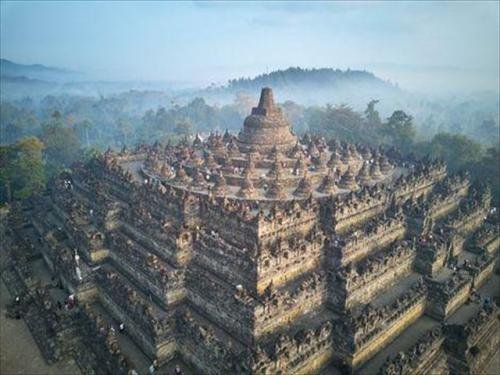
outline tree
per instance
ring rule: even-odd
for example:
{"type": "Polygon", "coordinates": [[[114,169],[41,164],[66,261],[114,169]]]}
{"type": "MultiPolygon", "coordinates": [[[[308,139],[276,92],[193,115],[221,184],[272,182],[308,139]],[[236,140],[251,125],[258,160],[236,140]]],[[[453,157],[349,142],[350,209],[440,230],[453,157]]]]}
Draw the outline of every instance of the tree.
{"type": "Polygon", "coordinates": [[[235,105],[231,104],[232,105],[226,105],[220,108],[218,112],[218,120],[220,124],[221,128],[225,129],[234,130],[239,130],[240,127],[244,120],[244,116],[242,116],[235,105]]]}
{"type": "Polygon", "coordinates": [[[3,203],[10,202],[12,199],[12,183],[11,178],[13,167],[14,151],[14,147],[11,145],[7,146],[0,146],[0,165],[2,166],[0,169],[0,202],[3,203]]]}
{"type": "Polygon", "coordinates": [[[81,146],[78,138],[73,128],[68,128],[63,125],[62,116],[58,111],[55,111],[50,121],[42,125],[42,140],[45,145],[44,154],[47,166],[47,171],[49,175],[55,174],[60,170],[69,166],[78,159],[81,154],[81,146]]]}
{"type": "Polygon", "coordinates": [[[488,183],[492,187],[493,203],[497,208],[500,203],[500,175],[498,172],[500,164],[500,149],[498,146],[487,149],[483,157],[470,165],[470,170],[472,177],[480,181],[488,183]]]}
{"type": "Polygon", "coordinates": [[[478,124],[473,131],[474,134],[470,134],[475,138],[489,145],[497,145],[499,140],[499,126],[492,117],[487,119],[483,119],[479,124],[479,120],[477,123],[478,124]]]}
{"type": "Polygon", "coordinates": [[[282,104],[283,111],[285,115],[295,130],[300,133],[307,131],[307,125],[304,120],[304,111],[305,111],[304,107],[292,101],[288,100],[282,104]]]}
{"type": "Polygon", "coordinates": [[[249,114],[252,108],[253,107],[257,104],[253,98],[246,92],[242,91],[238,91],[235,97],[234,104],[236,107],[240,116],[245,116],[249,114]]]}
{"type": "Polygon", "coordinates": [[[356,142],[362,140],[364,135],[362,131],[363,124],[363,120],[360,114],[345,104],[334,107],[328,104],[325,109],[320,109],[318,108],[308,111],[308,119],[309,129],[313,132],[328,137],[337,137],[344,140],[354,141],[356,142]]]}
{"type": "Polygon", "coordinates": [[[19,105],[15,105],[7,101],[2,101],[0,105],[1,108],[0,113],[0,142],[3,144],[12,143],[16,142],[24,136],[35,133],[37,130],[38,122],[36,116],[32,110],[19,105]]]}
{"type": "Polygon", "coordinates": [[[0,170],[1,194],[0,198],[2,203],[11,201],[12,198],[17,199],[23,199],[43,191],[45,184],[44,166],[42,152],[44,145],[37,137],[27,137],[15,144],[4,147],[0,147],[0,160],[3,166],[0,170]]]}
{"type": "Polygon", "coordinates": [[[192,133],[192,125],[188,119],[183,119],[185,120],[180,121],[175,125],[174,132],[176,135],[183,136],[190,136],[192,133]]]}
{"type": "Polygon", "coordinates": [[[195,98],[186,106],[173,111],[173,115],[176,120],[188,118],[190,119],[195,129],[199,130],[214,129],[218,124],[218,119],[215,108],[207,105],[203,98],[195,98]]]}
{"type": "Polygon", "coordinates": [[[141,126],[139,130],[139,138],[147,142],[154,137],[156,126],[156,120],[155,111],[149,108],[144,114],[141,119],[141,126]]]}
{"type": "Polygon", "coordinates": [[[122,118],[121,117],[118,121],[117,126],[118,124],[118,129],[120,132],[122,136],[123,141],[121,142],[125,145],[129,144],[130,140],[130,137],[133,133],[133,128],[131,123],[129,120],[122,118]]]}
{"type": "Polygon", "coordinates": [[[88,148],[90,147],[90,143],[89,132],[93,129],[93,125],[91,121],[88,119],[86,119],[76,125],[79,130],[83,133],[85,140],[86,147],[88,148]]]}
{"type": "Polygon", "coordinates": [[[364,112],[365,117],[364,121],[365,125],[363,132],[365,136],[363,140],[368,143],[379,145],[383,140],[383,125],[379,113],[374,106],[380,102],[377,100],[371,100],[367,105],[367,107],[364,112]]]}
{"type": "Polygon", "coordinates": [[[375,105],[379,103],[379,100],[372,100],[367,104],[367,108],[364,112],[367,126],[370,128],[379,130],[382,126],[382,122],[380,118],[379,112],[375,109],[375,105]]]}
{"type": "Polygon", "coordinates": [[[481,148],[480,144],[470,139],[463,135],[444,133],[438,133],[432,140],[421,152],[427,153],[434,157],[442,159],[447,163],[450,170],[455,171],[469,166],[471,163],[476,162],[481,159],[481,148]]]}
{"type": "Polygon", "coordinates": [[[17,156],[14,165],[15,174],[12,179],[15,188],[14,193],[14,198],[19,199],[23,199],[35,194],[40,193],[43,189],[45,185],[44,165],[43,161],[42,152],[44,145],[37,137],[28,137],[20,141],[17,146],[17,156]]]}
{"type": "Polygon", "coordinates": [[[413,120],[412,116],[408,115],[402,110],[397,110],[390,116],[384,126],[384,130],[382,133],[388,137],[392,145],[397,147],[404,153],[410,152],[415,136],[415,129],[413,125],[413,120]]]}

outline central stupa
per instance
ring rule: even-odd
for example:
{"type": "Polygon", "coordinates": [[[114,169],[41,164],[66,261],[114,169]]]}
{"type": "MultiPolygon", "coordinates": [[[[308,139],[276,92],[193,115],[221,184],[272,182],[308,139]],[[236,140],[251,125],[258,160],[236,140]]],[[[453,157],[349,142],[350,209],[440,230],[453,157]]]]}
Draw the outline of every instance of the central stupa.
{"type": "Polygon", "coordinates": [[[238,135],[238,145],[243,152],[247,152],[253,149],[260,152],[266,153],[275,148],[280,151],[286,151],[293,147],[297,142],[297,138],[293,133],[288,122],[284,116],[281,109],[275,105],[271,88],[263,88],[261,94],[258,106],[253,108],[251,114],[245,119],[243,128],[238,135]]]}

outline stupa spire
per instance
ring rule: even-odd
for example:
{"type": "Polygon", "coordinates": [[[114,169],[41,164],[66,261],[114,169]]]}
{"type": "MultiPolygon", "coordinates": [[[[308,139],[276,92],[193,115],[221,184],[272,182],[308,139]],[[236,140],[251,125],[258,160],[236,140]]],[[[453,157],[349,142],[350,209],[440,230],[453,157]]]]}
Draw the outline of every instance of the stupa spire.
{"type": "Polygon", "coordinates": [[[257,108],[265,109],[267,110],[271,110],[275,108],[273,93],[271,88],[266,87],[262,89],[258,106],[257,108]]]}

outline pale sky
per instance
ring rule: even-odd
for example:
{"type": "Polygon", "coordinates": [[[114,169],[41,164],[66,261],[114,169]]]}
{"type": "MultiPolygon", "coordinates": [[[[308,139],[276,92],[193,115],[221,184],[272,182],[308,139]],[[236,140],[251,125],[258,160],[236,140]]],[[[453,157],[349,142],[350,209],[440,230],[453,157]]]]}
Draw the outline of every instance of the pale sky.
{"type": "Polygon", "coordinates": [[[239,76],[250,76],[271,70],[293,66],[368,69],[385,78],[410,86],[425,78],[438,85],[447,83],[434,82],[452,72],[457,80],[468,79],[477,87],[498,88],[499,52],[499,2],[415,2],[242,2],[43,2],[13,2],[1,1],[1,57],[21,63],[38,63],[92,73],[103,79],[158,80],[184,81],[201,83],[220,82],[239,76]]]}

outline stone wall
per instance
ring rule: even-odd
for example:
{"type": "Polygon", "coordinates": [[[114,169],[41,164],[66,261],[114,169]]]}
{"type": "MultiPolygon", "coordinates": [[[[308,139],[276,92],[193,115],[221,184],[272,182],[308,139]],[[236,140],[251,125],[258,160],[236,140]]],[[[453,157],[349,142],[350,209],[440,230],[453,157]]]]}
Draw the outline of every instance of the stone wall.
{"type": "Polygon", "coordinates": [[[235,285],[230,284],[200,267],[195,267],[188,272],[187,281],[188,285],[187,292],[187,299],[194,308],[205,316],[208,316],[218,324],[232,334],[238,337],[249,345],[252,344],[254,337],[253,333],[255,324],[253,314],[257,302],[243,291],[238,290],[235,285]]]}
{"type": "Polygon", "coordinates": [[[260,297],[261,304],[257,304],[254,311],[256,326],[255,324],[254,335],[258,338],[281,327],[293,325],[296,319],[321,308],[326,297],[326,277],[322,274],[314,272],[305,275],[292,284],[280,289],[276,290],[272,287],[267,288],[260,297]]]}
{"type": "MultiPolygon", "coordinates": [[[[72,291],[82,291],[84,285],[93,285],[87,300],[97,299],[115,319],[125,322],[127,331],[147,355],[165,361],[178,354],[204,374],[303,374],[316,373],[334,359],[354,371],[372,358],[425,313],[444,321],[493,273],[495,257],[490,255],[498,249],[497,229],[483,226],[471,240],[470,235],[482,224],[489,209],[489,194],[470,188],[467,176],[446,177],[446,166],[434,161],[401,161],[392,155],[389,160],[381,151],[339,142],[326,143],[322,138],[309,139],[287,151],[285,158],[276,147],[261,154],[252,149],[249,156],[237,149],[234,136],[211,135],[205,144],[198,136],[192,148],[185,139],[177,146],[141,146],[135,152],[105,153],[57,181],[50,195],[41,200],[32,224],[42,239],[42,255],[72,291]],[[291,187],[304,180],[297,197],[287,190],[282,199],[260,192],[249,200],[235,194],[244,175],[234,167],[250,169],[254,155],[257,170],[271,169],[262,180],[291,187]],[[463,262],[463,244],[475,250],[464,257],[473,260],[460,266],[464,271],[454,275],[456,256],[463,262]],[[317,184],[331,166],[342,167],[328,172],[331,196],[317,184]],[[80,281],[74,271],[78,259],[73,251],[78,243],[83,277],[80,281]],[[313,174],[308,180],[287,170],[297,165],[299,170],[313,174]],[[413,272],[426,275],[425,281],[417,279],[413,272]],[[364,161],[369,170],[359,170],[364,161]],[[336,189],[340,179],[343,189],[336,189]]],[[[482,370],[491,353],[482,348],[494,336],[481,329],[469,338],[462,354],[442,344],[454,338],[437,331],[427,332],[405,353],[390,360],[382,369],[384,374],[427,373],[442,368],[482,370]]],[[[18,275],[29,284],[33,276],[21,268],[18,275]]],[[[114,338],[102,335],[101,339],[109,339],[112,347],[114,338]]]]}
{"type": "Polygon", "coordinates": [[[331,240],[332,262],[334,266],[338,264],[344,266],[349,263],[361,259],[374,251],[382,248],[394,241],[403,237],[406,232],[404,218],[399,216],[390,218],[381,218],[377,217],[371,221],[365,224],[363,228],[356,230],[344,236],[333,236],[331,240]]]}
{"type": "Polygon", "coordinates": [[[484,370],[494,358],[498,351],[499,333],[498,310],[495,306],[481,309],[466,322],[463,324],[454,324],[445,327],[446,335],[445,349],[448,354],[449,365],[452,373],[461,373],[484,374],[484,370]]]}
{"type": "Polygon", "coordinates": [[[367,305],[356,314],[350,313],[343,317],[334,327],[335,349],[344,356],[349,365],[355,368],[360,366],[370,358],[382,347],[388,344],[401,332],[424,314],[426,303],[426,288],[422,279],[411,286],[409,290],[401,295],[391,306],[382,306],[375,308],[367,305]]]}
{"type": "Polygon", "coordinates": [[[245,357],[246,352],[244,348],[239,344],[222,332],[213,328],[208,322],[203,322],[195,313],[187,311],[177,319],[177,327],[182,334],[179,335],[177,345],[183,358],[196,367],[198,371],[207,374],[212,374],[216,375],[229,373],[240,374],[250,373],[245,357]]]}
{"type": "Polygon", "coordinates": [[[472,278],[466,271],[460,271],[450,278],[443,281],[436,281],[428,279],[426,281],[428,285],[429,301],[425,312],[432,317],[439,320],[443,320],[450,316],[455,311],[469,298],[472,285],[472,278]]]}
{"type": "MultiPolygon", "coordinates": [[[[445,339],[441,325],[425,332],[411,348],[403,352],[399,352],[396,356],[392,358],[388,357],[386,361],[379,370],[379,375],[422,375],[434,372],[441,367],[447,367],[446,358],[442,349],[442,345],[445,339]]],[[[446,369],[443,372],[445,373],[446,369]]]]}
{"type": "Polygon", "coordinates": [[[342,306],[349,308],[357,304],[363,304],[365,301],[373,299],[375,296],[412,272],[412,267],[416,256],[415,245],[406,241],[400,241],[395,243],[387,249],[367,258],[355,265],[344,267],[336,272],[335,277],[335,286],[333,290],[332,304],[342,306]]]}

